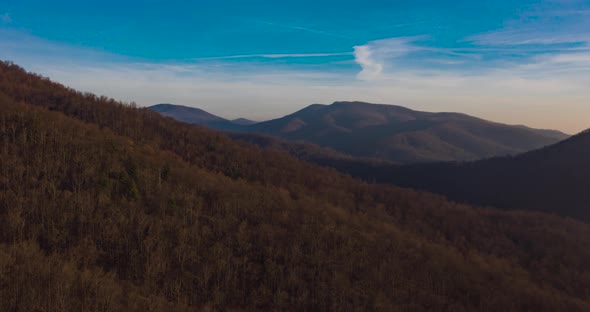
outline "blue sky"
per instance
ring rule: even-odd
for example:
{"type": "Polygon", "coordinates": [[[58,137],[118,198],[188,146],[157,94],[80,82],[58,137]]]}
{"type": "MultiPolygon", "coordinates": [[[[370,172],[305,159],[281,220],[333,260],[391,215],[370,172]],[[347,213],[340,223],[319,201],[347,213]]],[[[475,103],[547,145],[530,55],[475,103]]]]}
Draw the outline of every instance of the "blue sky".
{"type": "Polygon", "coordinates": [[[0,4],[0,56],[72,87],[146,105],[169,102],[199,107],[228,118],[245,117],[259,120],[278,117],[312,103],[329,103],[339,100],[360,100],[401,105],[429,111],[460,111],[496,121],[559,129],[572,133],[590,127],[590,11],[590,1],[567,0],[461,1],[420,0],[414,1],[239,1],[235,0],[165,1],[50,1],[4,0],[0,4]]]}

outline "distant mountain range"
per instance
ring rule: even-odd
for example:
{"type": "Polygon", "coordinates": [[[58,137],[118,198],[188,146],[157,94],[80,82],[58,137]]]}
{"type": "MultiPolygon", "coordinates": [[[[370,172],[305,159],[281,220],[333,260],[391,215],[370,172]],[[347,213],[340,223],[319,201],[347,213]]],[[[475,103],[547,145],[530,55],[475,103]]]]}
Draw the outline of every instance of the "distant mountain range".
{"type": "MultiPolygon", "coordinates": [[[[462,114],[417,112],[403,107],[352,102],[338,102],[331,105],[313,105],[282,118],[248,125],[241,125],[195,108],[167,105],[164,113],[177,119],[221,129],[235,131],[231,137],[263,147],[285,151],[302,159],[333,168],[368,181],[387,183],[439,193],[457,201],[508,209],[540,210],[590,221],[590,211],[587,205],[590,201],[590,194],[585,187],[590,170],[590,133],[586,132],[572,137],[558,131],[533,129],[523,126],[511,126],[487,121],[462,114]],[[255,133],[262,133],[289,140],[311,142],[315,144],[290,143],[255,133]],[[464,161],[478,158],[487,158],[476,162],[442,162],[447,161],[464,161]],[[513,157],[490,157],[509,154],[521,154],[513,157]],[[371,157],[387,161],[370,161],[371,157]],[[346,157],[347,154],[364,158],[346,157]],[[401,166],[396,164],[418,163],[401,166]],[[424,165],[417,162],[433,162],[424,165]]],[[[162,110],[162,105],[154,110],[162,110]]]]}
{"type": "Polygon", "coordinates": [[[201,109],[179,105],[169,104],[158,104],[148,108],[159,113],[164,116],[171,117],[177,120],[192,124],[196,124],[203,125],[218,129],[230,130],[240,126],[247,126],[257,123],[254,121],[243,118],[241,118],[230,120],[211,114],[201,109]]]}
{"type": "Polygon", "coordinates": [[[446,161],[465,161],[520,153],[550,145],[567,138],[567,134],[553,130],[542,130],[496,123],[458,113],[436,113],[416,111],[401,106],[372,104],[360,102],[336,102],[330,105],[314,104],[294,113],[278,119],[251,124],[226,120],[199,109],[168,104],[155,105],[150,108],[166,116],[190,123],[205,125],[217,129],[244,132],[264,133],[294,141],[304,141],[357,157],[382,159],[399,163],[412,163],[446,161]]]}

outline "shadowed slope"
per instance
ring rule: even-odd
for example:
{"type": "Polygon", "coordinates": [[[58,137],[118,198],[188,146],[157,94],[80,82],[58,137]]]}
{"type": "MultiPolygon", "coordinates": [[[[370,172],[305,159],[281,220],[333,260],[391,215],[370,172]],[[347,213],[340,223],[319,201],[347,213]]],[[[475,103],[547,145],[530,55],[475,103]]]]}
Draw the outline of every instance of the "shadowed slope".
{"type": "Polygon", "coordinates": [[[588,189],[590,181],[590,132],[586,131],[561,142],[541,149],[510,157],[500,157],[470,162],[451,162],[405,165],[398,165],[386,162],[336,157],[312,158],[311,161],[324,166],[330,167],[368,181],[393,184],[442,194],[456,201],[511,210],[525,210],[540,211],[577,218],[581,220],[590,221],[590,193],[588,189]]]}
{"type": "Polygon", "coordinates": [[[217,129],[230,130],[245,125],[250,125],[256,123],[242,118],[231,121],[217,116],[197,108],[172,104],[156,104],[148,108],[163,115],[164,116],[171,117],[177,120],[192,124],[202,125],[217,129]]]}
{"type": "Polygon", "coordinates": [[[506,209],[526,209],[542,211],[579,218],[590,222],[590,192],[588,191],[590,183],[590,132],[586,131],[557,144],[538,150],[513,157],[497,158],[468,163],[452,163],[430,164],[402,167],[393,167],[389,174],[390,181],[399,185],[427,190],[447,195],[452,199],[483,205],[489,205],[506,209]]]}

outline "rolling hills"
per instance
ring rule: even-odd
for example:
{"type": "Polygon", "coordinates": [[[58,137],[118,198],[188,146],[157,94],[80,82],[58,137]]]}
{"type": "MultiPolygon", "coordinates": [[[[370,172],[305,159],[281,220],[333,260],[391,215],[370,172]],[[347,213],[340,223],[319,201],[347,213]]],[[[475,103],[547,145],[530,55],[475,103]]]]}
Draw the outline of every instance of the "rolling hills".
{"type": "Polygon", "coordinates": [[[12,311],[119,311],[326,310],[349,311],[587,311],[590,307],[590,225],[541,213],[497,211],[448,202],[440,196],[384,185],[369,185],[345,175],[295,159],[285,153],[264,150],[209,129],[178,122],[147,109],[137,108],[111,99],[74,91],[8,63],[0,63],[0,306],[12,311]]]}
{"type": "Polygon", "coordinates": [[[437,193],[446,196],[451,200],[507,210],[522,210],[541,211],[558,215],[571,217],[588,222],[590,218],[590,210],[588,205],[590,198],[587,187],[590,176],[590,153],[588,149],[590,145],[590,134],[586,131],[561,142],[541,149],[514,156],[493,158],[468,162],[444,162],[402,165],[383,160],[352,157],[310,144],[289,142],[275,137],[252,134],[229,133],[232,138],[254,144],[263,148],[286,152],[300,159],[339,171],[371,183],[385,183],[437,193]]]}
{"type": "Polygon", "coordinates": [[[590,178],[590,131],[585,131],[559,143],[537,150],[510,157],[500,157],[465,163],[438,163],[401,166],[389,164],[354,161],[343,162],[328,160],[324,164],[364,179],[435,192],[446,196],[453,200],[506,209],[522,209],[548,212],[590,221],[590,193],[588,189],[590,178]]]}
{"type": "Polygon", "coordinates": [[[415,111],[400,106],[371,104],[359,102],[337,102],[330,105],[314,104],[287,116],[277,119],[244,126],[223,124],[219,126],[193,118],[181,116],[192,116],[184,113],[184,108],[180,107],[172,117],[192,123],[204,124],[211,127],[225,130],[260,133],[281,137],[293,141],[304,141],[333,149],[342,153],[357,157],[382,159],[399,163],[413,163],[443,161],[461,161],[516,154],[555,143],[569,136],[558,131],[533,129],[522,126],[511,126],[487,121],[459,113],[434,113],[415,111]]]}
{"type": "Polygon", "coordinates": [[[239,118],[234,120],[228,120],[218,116],[209,113],[203,110],[196,108],[170,104],[158,104],[150,107],[150,109],[159,113],[165,116],[173,118],[177,120],[192,124],[204,125],[213,128],[225,130],[231,130],[235,128],[239,128],[240,126],[253,125],[255,122],[243,118],[239,118]]]}

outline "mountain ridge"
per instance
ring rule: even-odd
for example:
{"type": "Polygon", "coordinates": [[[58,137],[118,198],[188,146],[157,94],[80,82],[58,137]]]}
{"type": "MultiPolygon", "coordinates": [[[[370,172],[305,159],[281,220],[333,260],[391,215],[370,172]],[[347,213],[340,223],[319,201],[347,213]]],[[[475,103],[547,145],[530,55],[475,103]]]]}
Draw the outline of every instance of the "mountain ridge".
{"type": "Polygon", "coordinates": [[[321,104],[312,104],[286,116],[249,125],[205,124],[212,127],[223,130],[269,134],[294,141],[302,141],[311,143],[357,157],[370,158],[378,158],[399,163],[409,163],[447,161],[462,161],[517,154],[555,143],[569,136],[556,130],[535,129],[524,126],[515,126],[489,121],[461,113],[449,112],[428,112],[416,111],[402,106],[361,102],[348,102],[340,101],[329,105],[321,104]]]}
{"type": "Polygon", "coordinates": [[[194,107],[166,103],[156,104],[147,108],[159,113],[164,116],[173,118],[180,121],[188,123],[206,126],[217,129],[226,130],[231,130],[243,126],[255,124],[256,122],[243,118],[233,119],[235,120],[229,120],[210,113],[204,110],[194,107]]]}

